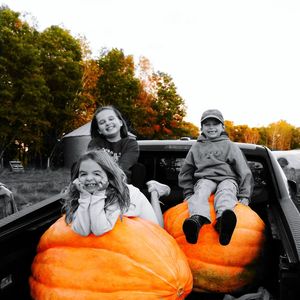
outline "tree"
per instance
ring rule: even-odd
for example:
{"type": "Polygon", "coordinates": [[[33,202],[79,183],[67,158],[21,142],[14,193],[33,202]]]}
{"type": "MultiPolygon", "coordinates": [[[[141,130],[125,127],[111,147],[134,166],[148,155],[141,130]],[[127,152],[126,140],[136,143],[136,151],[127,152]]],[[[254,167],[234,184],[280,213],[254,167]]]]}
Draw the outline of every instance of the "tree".
{"type": "Polygon", "coordinates": [[[236,127],[232,121],[225,120],[225,128],[228,135],[231,140],[236,142],[253,143],[257,143],[260,137],[260,135],[258,129],[254,128],[250,128],[246,125],[237,125],[236,127]]]}
{"type": "Polygon", "coordinates": [[[75,115],[73,119],[68,126],[71,128],[77,128],[83,125],[92,119],[94,112],[97,107],[96,103],[98,96],[97,82],[101,73],[100,69],[96,60],[91,58],[91,51],[85,37],[80,37],[79,40],[81,48],[82,54],[82,59],[81,64],[83,69],[83,73],[81,81],[82,89],[78,94],[76,100],[74,103],[74,109],[75,115]]]}
{"type": "Polygon", "coordinates": [[[177,92],[176,87],[174,83],[172,78],[168,74],[161,72],[157,72],[152,75],[152,80],[154,88],[154,95],[153,100],[151,105],[154,111],[157,112],[156,118],[155,131],[153,138],[178,137],[177,138],[182,136],[182,132],[181,123],[186,114],[186,108],[183,100],[181,96],[177,92]]]}
{"type": "Polygon", "coordinates": [[[235,126],[235,141],[240,142],[241,142],[245,143],[247,138],[249,141],[250,139],[249,135],[251,134],[251,129],[246,125],[239,125],[235,126]]]}
{"type": "Polygon", "coordinates": [[[225,126],[225,130],[229,137],[232,141],[236,141],[237,140],[236,135],[236,129],[234,125],[234,122],[226,120],[225,120],[224,124],[225,126]]]}
{"type": "Polygon", "coordinates": [[[148,138],[178,138],[184,136],[197,137],[199,133],[199,128],[189,122],[183,121],[186,114],[186,109],[184,101],[180,95],[178,95],[177,90],[172,78],[168,74],[161,72],[154,72],[154,71],[148,59],[141,56],[137,70],[141,85],[141,92],[137,106],[140,109],[139,116],[143,116],[135,121],[137,129],[140,136],[148,138]]]}
{"type": "Polygon", "coordinates": [[[199,128],[192,123],[184,121],[182,121],[181,125],[182,133],[181,137],[189,137],[193,139],[197,139],[198,135],[199,137],[200,132],[199,128]]]}
{"type": "Polygon", "coordinates": [[[51,26],[45,30],[40,34],[41,60],[42,58],[43,75],[50,92],[50,96],[47,107],[47,115],[46,120],[51,123],[51,127],[43,135],[44,137],[45,155],[49,155],[49,149],[51,150],[59,138],[66,132],[72,130],[72,122],[76,116],[76,112],[78,103],[78,96],[82,89],[82,82],[83,68],[81,62],[82,57],[80,41],[72,37],[68,30],[63,29],[57,26],[51,26]]]}
{"type": "Polygon", "coordinates": [[[267,128],[265,127],[261,127],[259,128],[258,129],[259,133],[259,137],[258,144],[261,145],[267,145],[268,138],[267,135],[267,128]]]}
{"type": "Polygon", "coordinates": [[[74,107],[75,117],[72,123],[72,127],[76,128],[86,123],[92,119],[94,112],[97,107],[96,101],[98,97],[97,81],[100,75],[100,70],[98,65],[96,61],[92,59],[82,61],[83,70],[82,83],[82,91],[78,95],[76,99],[77,103],[74,102],[74,107]]]}
{"type": "Polygon", "coordinates": [[[286,121],[282,120],[276,123],[271,123],[267,128],[267,135],[268,141],[267,145],[270,149],[275,150],[287,150],[291,149],[293,126],[289,124],[286,121]]]}
{"type": "Polygon", "coordinates": [[[132,56],[125,56],[122,50],[114,49],[109,51],[104,49],[98,61],[100,70],[100,74],[97,85],[98,89],[98,97],[97,102],[98,106],[107,105],[114,105],[121,111],[129,125],[130,130],[134,132],[139,138],[177,138],[183,135],[195,135],[196,129],[186,122],[183,121],[186,111],[183,99],[177,93],[175,85],[171,77],[163,72],[153,72],[151,65],[148,59],[142,57],[136,69],[132,56]],[[136,78],[136,72],[138,73],[136,78]]]}
{"type": "Polygon", "coordinates": [[[295,128],[295,126],[292,130],[292,136],[291,145],[291,149],[299,149],[300,147],[300,128],[295,128]]]}
{"type": "Polygon", "coordinates": [[[260,137],[259,130],[256,128],[251,128],[247,127],[245,131],[245,143],[249,143],[256,144],[258,143],[260,137]]]}
{"type": "Polygon", "coordinates": [[[0,9],[0,71],[0,96],[1,100],[0,113],[0,127],[1,151],[0,156],[1,158],[8,146],[12,150],[17,147],[20,153],[27,150],[30,144],[33,152],[35,152],[42,147],[41,132],[48,129],[50,124],[44,120],[45,110],[49,96],[49,90],[43,77],[38,46],[38,33],[35,28],[30,27],[26,22],[22,22],[19,18],[19,13],[14,12],[3,6],[0,9]]]}
{"type": "Polygon", "coordinates": [[[117,49],[113,49],[109,51],[107,49],[103,49],[99,59],[98,60],[98,65],[100,69],[100,75],[97,84],[98,91],[97,106],[113,105],[121,111],[130,128],[131,126],[131,116],[135,114],[135,103],[140,91],[140,85],[139,80],[135,76],[134,60],[132,56],[125,56],[122,50],[117,49]]]}
{"type": "Polygon", "coordinates": [[[132,116],[132,122],[136,132],[139,138],[144,139],[148,139],[154,136],[155,132],[157,117],[158,112],[154,110],[153,103],[155,101],[156,93],[156,87],[153,83],[152,79],[154,71],[150,62],[146,57],[140,57],[139,62],[136,68],[136,73],[140,83],[140,88],[138,97],[135,102],[135,106],[137,113],[132,116]]]}

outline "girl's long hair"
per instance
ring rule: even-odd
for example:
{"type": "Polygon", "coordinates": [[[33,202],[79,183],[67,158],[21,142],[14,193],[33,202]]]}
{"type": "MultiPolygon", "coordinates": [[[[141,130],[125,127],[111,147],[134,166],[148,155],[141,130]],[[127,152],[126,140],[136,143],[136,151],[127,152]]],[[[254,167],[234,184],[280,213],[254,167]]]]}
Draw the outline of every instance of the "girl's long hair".
{"type": "Polygon", "coordinates": [[[110,110],[114,111],[117,117],[122,121],[122,125],[120,131],[121,138],[124,138],[128,136],[128,128],[126,122],[122,116],[122,115],[118,109],[117,109],[113,106],[101,106],[103,107],[99,107],[95,112],[91,122],[90,134],[92,139],[97,137],[101,137],[101,138],[105,139],[107,138],[103,135],[99,133],[99,129],[97,120],[97,116],[101,111],[106,110],[110,110]]]}
{"type": "Polygon", "coordinates": [[[65,219],[67,224],[70,224],[72,222],[74,214],[77,209],[79,205],[78,201],[80,194],[73,182],[77,177],[78,179],[80,165],[83,161],[91,159],[100,165],[106,173],[108,178],[109,184],[106,190],[105,209],[108,209],[111,205],[116,204],[118,205],[121,211],[121,216],[128,210],[130,203],[129,189],[126,183],[126,176],[122,169],[118,165],[112,158],[105,150],[93,150],[85,153],[81,156],[77,162],[73,166],[71,172],[71,181],[66,190],[63,199],[64,201],[62,210],[65,214],[65,219]]]}

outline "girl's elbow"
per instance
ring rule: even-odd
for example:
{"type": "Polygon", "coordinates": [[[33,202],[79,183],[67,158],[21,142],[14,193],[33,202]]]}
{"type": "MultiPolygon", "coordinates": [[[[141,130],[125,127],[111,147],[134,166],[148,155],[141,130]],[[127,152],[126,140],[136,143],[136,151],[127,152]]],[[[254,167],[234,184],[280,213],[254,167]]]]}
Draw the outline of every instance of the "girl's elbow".
{"type": "Polygon", "coordinates": [[[87,232],[80,232],[79,234],[84,237],[86,237],[91,233],[87,232]]]}
{"type": "Polygon", "coordinates": [[[75,226],[73,226],[71,227],[73,231],[81,236],[84,236],[85,237],[89,235],[90,233],[90,231],[88,230],[84,230],[83,228],[79,228],[75,226]]]}
{"type": "Polygon", "coordinates": [[[105,227],[100,227],[102,228],[98,227],[100,228],[96,227],[92,228],[92,232],[95,236],[99,236],[104,234],[105,233],[110,231],[111,229],[112,231],[112,227],[111,226],[107,226],[105,227]]]}
{"type": "Polygon", "coordinates": [[[87,231],[78,230],[73,228],[72,228],[74,232],[81,236],[86,237],[91,233],[87,231]]]}
{"type": "Polygon", "coordinates": [[[96,236],[99,236],[103,234],[103,231],[95,229],[92,229],[92,233],[96,236]]]}

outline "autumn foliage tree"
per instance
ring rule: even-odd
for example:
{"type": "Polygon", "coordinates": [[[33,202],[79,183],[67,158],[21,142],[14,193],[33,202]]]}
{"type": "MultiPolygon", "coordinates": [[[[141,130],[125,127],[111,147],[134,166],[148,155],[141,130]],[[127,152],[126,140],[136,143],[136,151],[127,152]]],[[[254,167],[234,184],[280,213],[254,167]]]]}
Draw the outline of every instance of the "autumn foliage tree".
{"type": "Polygon", "coordinates": [[[245,143],[248,143],[257,144],[259,140],[260,136],[258,128],[253,128],[247,127],[245,131],[245,143]]]}
{"type": "Polygon", "coordinates": [[[255,128],[251,128],[246,125],[241,125],[235,126],[232,121],[225,121],[226,130],[232,140],[238,142],[250,143],[264,145],[268,147],[273,150],[287,150],[299,148],[300,144],[300,128],[296,128],[290,124],[283,120],[273,123],[266,127],[255,128]]]}
{"type": "Polygon", "coordinates": [[[138,74],[141,84],[141,88],[140,97],[136,103],[144,117],[137,119],[135,123],[140,136],[142,137],[155,139],[168,138],[174,139],[184,136],[197,137],[199,133],[198,127],[184,120],[186,113],[186,109],[184,101],[181,96],[177,93],[177,89],[171,76],[163,72],[154,72],[154,71],[148,59],[141,56],[138,67],[138,74]]]}
{"type": "Polygon", "coordinates": [[[285,121],[282,120],[278,122],[270,124],[267,129],[267,145],[270,149],[275,150],[287,150],[291,149],[292,138],[293,134],[293,126],[289,124],[285,121]]]}
{"type": "Polygon", "coordinates": [[[70,130],[77,128],[85,124],[91,120],[95,111],[97,107],[98,91],[97,85],[98,81],[101,71],[98,64],[96,60],[91,57],[92,53],[90,49],[87,41],[85,37],[80,37],[79,40],[81,48],[82,56],[81,66],[83,71],[82,75],[81,82],[82,89],[78,91],[77,97],[73,103],[74,117],[69,123],[70,130]]]}
{"type": "Polygon", "coordinates": [[[153,137],[159,139],[167,136],[180,137],[181,135],[181,122],[186,113],[186,109],[182,97],[178,95],[175,84],[172,79],[168,74],[162,72],[158,72],[153,74],[152,79],[156,89],[155,88],[156,93],[154,96],[152,104],[153,109],[157,112],[156,121],[154,125],[155,133],[153,137]]]}
{"type": "Polygon", "coordinates": [[[100,71],[100,75],[97,83],[98,93],[98,97],[96,102],[98,106],[109,105],[113,105],[119,109],[125,117],[130,129],[134,133],[140,138],[177,138],[185,134],[191,135],[190,130],[192,126],[185,126],[187,122],[183,122],[186,111],[183,99],[177,93],[175,84],[170,76],[162,72],[154,72],[149,61],[145,58],[140,59],[139,67],[136,67],[132,56],[126,56],[121,49],[114,49],[110,50],[104,49],[99,57],[98,64],[100,71]],[[137,68],[140,71],[136,72],[137,68]]]}
{"type": "Polygon", "coordinates": [[[291,149],[300,149],[300,128],[297,128],[293,127],[292,132],[292,138],[291,145],[291,149]]]}
{"type": "MultiPolygon", "coordinates": [[[[136,66],[133,55],[125,55],[123,50],[103,48],[98,58],[92,58],[88,43],[84,38],[74,38],[69,31],[58,26],[51,26],[40,32],[21,18],[19,13],[13,11],[5,6],[0,6],[0,159],[5,155],[6,160],[17,158],[39,167],[43,167],[54,146],[63,135],[90,121],[97,107],[105,105],[114,105],[122,112],[132,132],[140,139],[175,139],[185,136],[196,138],[199,134],[199,128],[193,124],[185,121],[186,113],[185,101],[179,94],[171,76],[161,71],[155,71],[147,58],[141,57],[136,66]]],[[[251,128],[247,125],[239,125],[235,126],[233,122],[226,120],[225,125],[230,138],[234,141],[265,145],[272,149],[288,150],[300,147],[300,129],[293,126],[282,120],[260,128],[251,128]]]]}

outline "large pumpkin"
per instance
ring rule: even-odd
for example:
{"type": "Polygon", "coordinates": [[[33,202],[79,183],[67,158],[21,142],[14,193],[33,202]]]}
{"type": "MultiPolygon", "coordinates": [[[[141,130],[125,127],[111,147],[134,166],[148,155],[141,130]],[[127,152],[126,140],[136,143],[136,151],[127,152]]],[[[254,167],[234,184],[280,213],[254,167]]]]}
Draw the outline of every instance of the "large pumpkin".
{"type": "Polygon", "coordinates": [[[247,286],[251,285],[259,273],[258,268],[260,266],[265,236],[264,232],[265,228],[264,222],[260,218],[251,208],[242,204],[238,204],[235,208],[237,219],[236,227],[229,245],[223,246],[219,244],[219,236],[213,226],[215,222],[215,213],[213,207],[214,196],[210,196],[210,208],[212,219],[212,223],[201,227],[197,244],[187,244],[182,228],[183,221],[188,217],[188,211],[187,202],[184,202],[167,210],[164,215],[165,228],[176,240],[186,255],[193,273],[194,285],[194,290],[203,292],[224,293],[231,293],[240,291],[247,286]]]}
{"type": "Polygon", "coordinates": [[[131,218],[123,217],[123,221],[119,220],[113,230],[101,236],[97,237],[91,234],[87,237],[83,237],[73,232],[70,227],[66,225],[62,217],[48,229],[41,238],[38,247],[38,252],[32,264],[32,274],[30,281],[31,294],[34,300],[56,300],[60,299],[67,300],[86,300],[149,299],[183,299],[191,292],[193,279],[186,257],[174,239],[161,227],[140,218],[131,218]]]}

